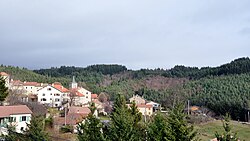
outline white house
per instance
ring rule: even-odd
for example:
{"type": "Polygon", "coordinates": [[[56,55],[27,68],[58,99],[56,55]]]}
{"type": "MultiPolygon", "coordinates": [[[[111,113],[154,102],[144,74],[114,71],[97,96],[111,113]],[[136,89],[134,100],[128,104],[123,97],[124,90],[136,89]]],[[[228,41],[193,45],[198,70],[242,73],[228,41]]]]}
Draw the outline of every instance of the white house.
{"type": "Polygon", "coordinates": [[[38,90],[42,88],[43,88],[44,84],[43,83],[33,82],[25,82],[27,81],[23,82],[23,87],[26,92],[27,96],[29,94],[37,94],[38,90]]]}
{"type": "Polygon", "coordinates": [[[91,95],[92,93],[86,89],[81,87],[78,87],[78,85],[76,81],[75,82],[75,78],[74,76],[71,84],[70,86],[71,86],[70,92],[71,90],[71,92],[74,96],[74,105],[78,105],[81,106],[86,105],[88,108],[90,101],[91,103],[91,95]]]}
{"type": "Polygon", "coordinates": [[[44,87],[39,90],[38,91],[37,98],[38,96],[38,102],[42,104],[45,104],[51,107],[60,107],[62,104],[63,98],[63,94],[65,94],[61,91],[50,85],[44,87]]]}
{"type": "Polygon", "coordinates": [[[14,106],[0,106],[0,135],[3,134],[7,134],[7,125],[10,125],[15,126],[16,130],[16,132],[21,133],[27,129],[27,122],[28,124],[30,123],[32,111],[25,105],[16,105],[14,106]]]}

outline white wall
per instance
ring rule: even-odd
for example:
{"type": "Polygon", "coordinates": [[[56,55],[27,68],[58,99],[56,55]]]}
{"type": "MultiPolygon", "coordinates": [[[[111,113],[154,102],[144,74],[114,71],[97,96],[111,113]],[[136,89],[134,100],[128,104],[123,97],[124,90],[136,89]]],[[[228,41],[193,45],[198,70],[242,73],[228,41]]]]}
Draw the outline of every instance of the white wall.
{"type": "Polygon", "coordinates": [[[47,104],[51,107],[58,107],[62,105],[63,97],[63,93],[60,91],[51,86],[47,86],[43,88],[38,91],[38,102],[42,104],[47,104]]]}
{"type": "Polygon", "coordinates": [[[82,103],[82,104],[86,104],[90,102],[91,102],[91,92],[83,88],[79,88],[78,91],[83,94],[84,94],[84,96],[80,98],[80,99],[82,103]]]}
{"type": "Polygon", "coordinates": [[[21,127],[22,128],[24,129],[22,130],[26,130],[27,128],[27,122],[29,125],[31,118],[31,114],[21,114],[17,115],[12,115],[9,117],[15,117],[16,119],[16,121],[12,123],[16,125],[16,132],[21,133],[22,133],[21,127]],[[22,121],[22,117],[26,117],[26,120],[24,121],[22,121]]]}

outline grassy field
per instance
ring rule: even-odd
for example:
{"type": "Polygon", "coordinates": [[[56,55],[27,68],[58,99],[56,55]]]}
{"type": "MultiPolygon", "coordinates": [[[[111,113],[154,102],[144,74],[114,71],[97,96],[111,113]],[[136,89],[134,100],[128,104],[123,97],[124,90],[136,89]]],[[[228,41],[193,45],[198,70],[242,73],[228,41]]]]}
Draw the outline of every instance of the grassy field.
{"type": "MultiPolygon", "coordinates": [[[[214,135],[217,130],[220,133],[224,132],[223,131],[222,122],[220,120],[216,120],[208,123],[203,124],[195,125],[195,128],[198,132],[198,137],[203,141],[210,141],[208,140],[212,139],[216,137],[214,135]]],[[[241,140],[250,141],[250,125],[243,124],[239,122],[235,121],[234,121],[229,122],[231,123],[232,131],[238,133],[238,136],[241,140]]]]}

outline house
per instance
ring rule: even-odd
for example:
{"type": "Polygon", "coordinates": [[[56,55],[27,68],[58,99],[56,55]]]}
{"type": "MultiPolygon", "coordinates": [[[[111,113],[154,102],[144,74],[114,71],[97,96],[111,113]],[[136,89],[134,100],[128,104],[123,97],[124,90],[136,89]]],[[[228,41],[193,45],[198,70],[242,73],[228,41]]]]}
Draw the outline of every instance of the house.
{"type": "Polygon", "coordinates": [[[80,123],[84,122],[84,119],[89,115],[87,114],[91,113],[90,109],[87,107],[80,107],[72,106],[68,108],[68,111],[65,117],[56,117],[54,120],[55,127],[58,129],[62,126],[66,124],[66,125],[70,125],[74,127],[74,131],[76,131],[78,123],[80,123]]]}
{"type": "MultiPolygon", "coordinates": [[[[151,116],[153,113],[153,106],[152,105],[140,104],[136,104],[137,108],[138,109],[140,113],[142,113],[143,116],[147,115],[145,116],[151,116]]],[[[132,104],[128,104],[126,105],[130,108],[132,104]]]]}
{"type": "Polygon", "coordinates": [[[136,105],[138,110],[140,111],[138,112],[141,112],[143,116],[146,115],[147,116],[151,116],[153,113],[153,106],[151,105],[141,104],[137,104],[139,105],[136,105]]]}
{"type": "Polygon", "coordinates": [[[146,105],[152,105],[153,107],[153,112],[155,112],[159,110],[161,110],[161,105],[158,103],[151,101],[149,102],[147,102],[146,105]]]}
{"type": "Polygon", "coordinates": [[[0,135],[3,134],[7,134],[7,125],[10,125],[15,126],[16,130],[16,132],[21,133],[25,130],[27,129],[27,123],[30,123],[32,111],[25,105],[16,105],[14,106],[0,106],[0,135]]]}
{"type": "Polygon", "coordinates": [[[0,72],[0,76],[3,77],[4,81],[5,79],[5,86],[8,87],[9,87],[10,77],[10,75],[4,72],[0,72]]]}
{"type": "Polygon", "coordinates": [[[94,99],[98,99],[98,95],[96,94],[91,94],[91,98],[92,102],[94,99]]]}
{"type": "Polygon", "coordinates": [[[73,79],[71,85],[71,87],[70,92],[72,97],[73,95],[73,105],[84,106],[84,105],[88,107],[90,102],[91,102],[91,92],[86,89],[82,87],[78,87],[78,85],[76,81],[75,82],[75,78],[73,75],[73,79]]]}
{"type": "Polygon", "coordinates": [[[62,95],[63,101],[69,101],[70,97],[69,98],[70,94],[69,96],[70,93],[70,90],[64,87],[64,85],[63,87],[61,83],[57,82],[56,82],[52,84],[52,86],[63,93],[62,95]]]}
{"type": "Polygon", "coordinates": [[[42,88],[44,85],[43,83],[33,82],[28,82],[24,81],[23,83],[23,87],[26,92],[25,93],[26,95],[31,94],[37,94],[38,90],[42,88]]]}
{"type": "Polygon", "coordinates": [[[93,104],[94,103],[98,113],[102,113],[103,115],[107,115],[107,113],[105,111],[104,107],[104,103],[100,102],[98,99],[92,99],[93,104]]]}
{"type": "Polygon", "coordinates": [[[134,102],[133,101],[137,104],[145,104],[146,102],[146,100],[142,97],[138,95],[133,95],[133,97],[129,99],[130,103],[134,102]]]}
{"type": "Polygon", "coordinates": [[[47,105],[51,107],[60,107],[62,104],[63,98],[63,94],[66,94],[61,91],[50,85],[46,86],[38,90],[38,95],[37,93],[38,101],[39,103],[47,105]]]}

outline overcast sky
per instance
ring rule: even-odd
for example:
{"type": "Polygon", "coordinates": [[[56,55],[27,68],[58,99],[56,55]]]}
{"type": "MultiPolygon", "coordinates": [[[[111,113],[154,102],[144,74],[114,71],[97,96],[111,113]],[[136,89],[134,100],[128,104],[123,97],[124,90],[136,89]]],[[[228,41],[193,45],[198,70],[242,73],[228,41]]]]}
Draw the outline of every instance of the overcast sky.
{"type": "Polygon", "coordinates": [[[58,67],[62,65],[71,66],[79,66],[84,67],[94,64],[121,64],[126,66],[130,69],[151,68],[170,68],[177,64],[189,66],[217,66],[240,57],[246,57],[250,55],[250,0],[244,0],[149,0],[52,0],[0,0],[0,47],[1,51],[0,60],[0,64],[25,67],[31,69],[58,67]]]}

